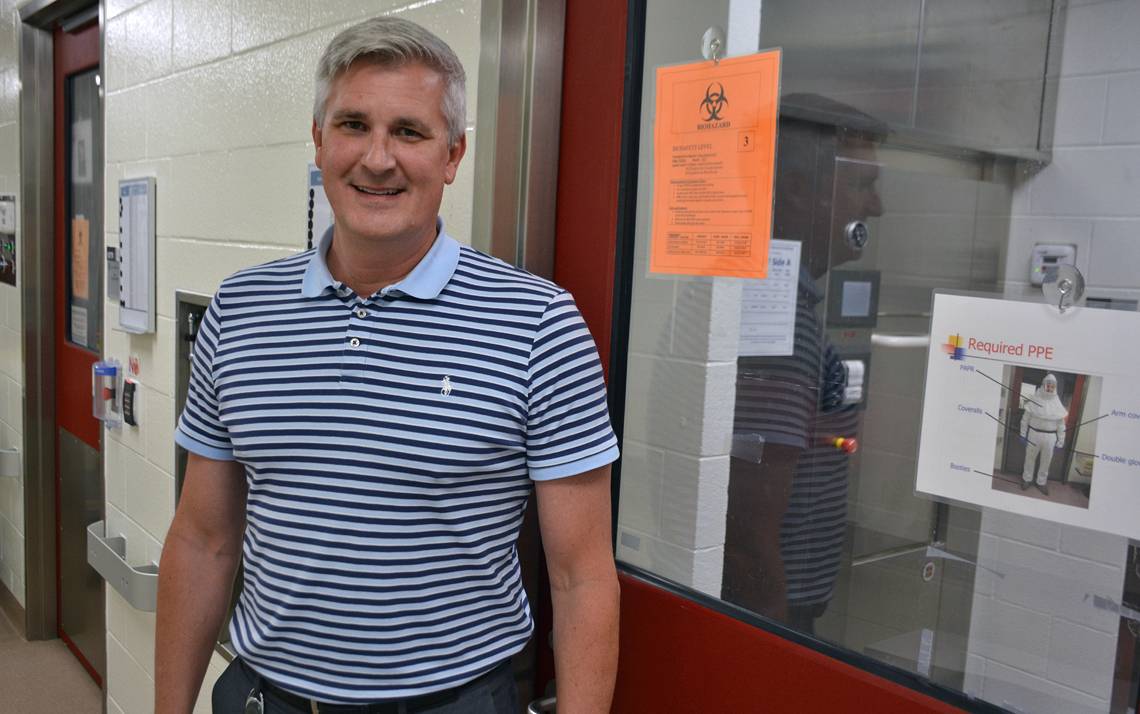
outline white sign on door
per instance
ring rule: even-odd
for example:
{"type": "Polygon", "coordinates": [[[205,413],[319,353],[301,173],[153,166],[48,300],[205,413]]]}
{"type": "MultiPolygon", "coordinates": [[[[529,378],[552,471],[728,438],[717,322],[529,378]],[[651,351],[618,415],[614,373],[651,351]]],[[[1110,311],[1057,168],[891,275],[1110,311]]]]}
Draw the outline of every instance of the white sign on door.
{"type": "Polygon", "coordinates": [[[937,293],[934,298],[916,486],[919,492],[1133,538],[1140,538],[1140,370],[1140,313],[1073,307],[1062,313],[1052,305],[937,293]]]}

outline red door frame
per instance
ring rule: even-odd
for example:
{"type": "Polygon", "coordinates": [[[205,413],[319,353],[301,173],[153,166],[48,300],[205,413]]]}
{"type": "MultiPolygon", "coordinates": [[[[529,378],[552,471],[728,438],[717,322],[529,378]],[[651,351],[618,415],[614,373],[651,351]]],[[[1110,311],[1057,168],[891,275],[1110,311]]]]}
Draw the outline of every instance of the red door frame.
{"type": "MultiPolygon", "coordinates": [[[[621,713],[668,711],[783,711],[804,714],[854,710],[893,713],[936,712],[940,714],[961,711],[949,704],[675,594],[627,572],[619,572],[622,589],[619,673],[613,711],[621,713]]],[[[603,364],[608,368],[611,357],[618,236],[624,220],[621,191],[622,123],[627,72],[640,72],[640,63],[627,61],[628,24],[641,22],[643,15],[631,17],[628,4],[611,0],[576,0],[567,4],[555,248],[554,280],[571,291],[598,345],[603,364]]],[[[539,682],[546,682],[554,667],[547,647],[540,647],[539,682]]],[[[550,620],[539,606],[539,642],[545,642],[550,620]]]]}
{"type": "Polygon", "coordinates": [[[54,262],[54,332],[56,363],[55,370],[55,408],[56,422],[53,428],[56,453],[55,496],[55,513],[57,533],[55,558],[56,570],[56,612],[57,634],[101,688],[102,680],[97,671],[62,628],[62,576],[59,529],[61,525],[61,501],[63,485],[59,468],[59,429],[63,428],[96,450],[100,449],[101,427],[92,414],[91,387],[91,366],[100,357],[90,351],[73,345],[67,340],[68,278],[66,263],[69,255],[67,237],[69,207],[64,199],[69,175],[66,125],[65,84],[68,76],[98,67],[100,61],[99,26],[96,20],[82,28],[69,33],[57,27],[53,32],[54,80],[54,191],[55,195],[54,262]]]}

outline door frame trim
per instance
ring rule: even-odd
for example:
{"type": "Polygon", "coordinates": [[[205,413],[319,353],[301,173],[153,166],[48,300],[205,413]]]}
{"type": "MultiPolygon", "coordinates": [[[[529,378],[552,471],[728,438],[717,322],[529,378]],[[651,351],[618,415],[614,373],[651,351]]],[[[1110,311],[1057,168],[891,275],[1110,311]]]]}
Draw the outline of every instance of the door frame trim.
{"type": "MultiPolygon", "coordinates": [[[[105,67],[105,2],[92,3],[88,0],[41,0],[20,7],[19,101],[20,185],[20,278],[24,381],[23,430],[24,540],[25,588],[24,629],[28,640],[55,639],[58,633],[58,577],[56,519],[55,357],[54,240],[55,212],[54,189],[54,122],[44,122],[41,117],[54,115],[54,44],[51,31],[55,25],[94,6],[98,7],[100,66],[105,67]]],[[[102,187],[103,167],[99,166],[97,184],[102,187]]],[[[98,111],[102,117],[104,106],[100,97],[98,111]]]]}

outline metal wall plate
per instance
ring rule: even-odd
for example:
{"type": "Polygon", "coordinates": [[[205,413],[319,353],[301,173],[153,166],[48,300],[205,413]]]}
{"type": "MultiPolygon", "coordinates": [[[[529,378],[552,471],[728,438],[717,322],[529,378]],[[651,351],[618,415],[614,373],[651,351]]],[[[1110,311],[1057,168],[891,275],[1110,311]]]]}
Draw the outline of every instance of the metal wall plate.
{"type": "Polygon", "coordinates": [[[0,478],[18,478],[21,476],[20,460],[20,453],[18,449],[14,448],[0,448],[0,478]]]}

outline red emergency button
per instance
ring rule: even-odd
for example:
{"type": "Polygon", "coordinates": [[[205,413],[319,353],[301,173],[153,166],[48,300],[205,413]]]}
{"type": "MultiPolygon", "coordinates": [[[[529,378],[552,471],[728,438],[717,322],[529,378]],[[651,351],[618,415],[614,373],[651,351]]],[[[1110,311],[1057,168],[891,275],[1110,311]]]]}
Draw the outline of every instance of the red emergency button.
{"type": "Polygon", "coordinates": [[[832,446],[849,454],[857,453],[858,447],[857,439],[853,438],[836,437],[832,442],[832,446]]]}

